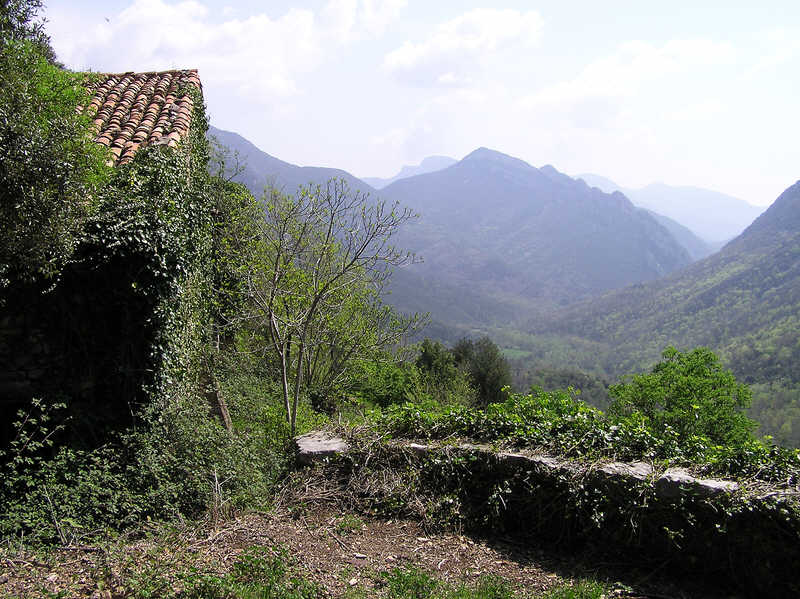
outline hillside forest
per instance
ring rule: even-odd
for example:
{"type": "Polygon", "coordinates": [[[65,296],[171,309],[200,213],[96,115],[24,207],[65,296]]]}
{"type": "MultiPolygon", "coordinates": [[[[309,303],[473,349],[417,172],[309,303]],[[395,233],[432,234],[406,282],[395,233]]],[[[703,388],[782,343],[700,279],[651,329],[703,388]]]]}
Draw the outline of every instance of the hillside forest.
{"type": "Polygon", "coordinates": [[[126,163],[96,139],[97,113],[88,108],[105,76],[64,69],[44,32],[40,1],[0,3],[0,513],[1,589],[11,596],[310,598],[337,596],[588,599],[648,596],[636,586],[708,578],[724,592],[797,592],[800,581],[783,571],[797,556],[800,513],[796,502],[800,453],[800,182],[720,249],[671,216],[636,205],[619,189],[609,194],[583,180],[482,147],[458,161],[439,156],[372,185],[338,169],[295,166],[263,153],[240,135],[209,127],[204,100],[189,71],[170,71],[191,114],[179,142],[142,144],[126,163]],[[511,506],[527,506],[539,553],[559,550],[559,567],[532,586],[483,571],[456,579],[439,576],[445,557],[426,572],[398,559],[368,576],[354,573],[362,555],[352,540],[363,529],[410,525],[419,544],[439,534],[499,536],[521,546],[511,506]],[[320,543],[326,529],[349,560],[332,583],[299,551],[249,533],[277,522],[320,543]],[[350,442],[353,454],[306,470],[296,467],[294,438],[321,429],[350,442]],[[664,498],[651,483],[674,467],[691,480],[724,479],[724,492],[664,498]],[[536,483],[539,470],[489,472],[478,451],[505,452],[559,466],[547,483],[536,483]],[[653,476],[610,483],[598,464],[645,465],[653,476]],[[444,449],[416,461],[401,449],[413,441],[444,449]],[[745,572],[755,545],[772,557],[745,572]]]}

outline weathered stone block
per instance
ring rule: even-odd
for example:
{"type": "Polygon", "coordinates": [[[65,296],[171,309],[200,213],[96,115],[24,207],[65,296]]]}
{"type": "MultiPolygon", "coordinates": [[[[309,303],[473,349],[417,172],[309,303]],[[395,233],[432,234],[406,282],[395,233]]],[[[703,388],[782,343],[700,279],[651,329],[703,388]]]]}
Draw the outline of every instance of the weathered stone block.
{"type": "Polygon", "coordinates": [[[659,477],[655,484],[656,494],[663,498],[675,498],[687,493],[693,493],[705,497],[727,492],[729,493],[738,490],[738,484],[734,482],[712,479],[699,479],[690,475],[685,468],[669,468],[659,477]]]}
{"type": "Polygon", "coordinates": [[[404,446],[408,449],[413,453],[419,457],[424,457],[430,451],[430,447],[426,445],[414,443],[409,444],[404,446]]]}
{"type": "Polygon", "coordinates": [[[347,443],[342,439],[334,436],[326,432],[318,431],[296,437],[294,440],[296,446],[298,463],[305,465],[309,465],[348,451],[349,447],[347,443]]]}
{"type": "Polygon", "coordinates": [[[615,477],[632,478],[641,481],[647,480],[653,473],[653,469],[650,464],[643,462],[633,462],[629,463],[621,462],[609,462],[598,469],[606,475],[615,477]]]}

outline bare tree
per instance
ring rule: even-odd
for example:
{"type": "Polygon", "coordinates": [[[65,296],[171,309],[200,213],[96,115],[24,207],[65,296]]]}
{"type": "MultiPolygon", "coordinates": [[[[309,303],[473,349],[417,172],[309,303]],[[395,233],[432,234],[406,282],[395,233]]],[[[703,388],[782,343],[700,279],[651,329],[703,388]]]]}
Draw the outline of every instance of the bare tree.
{"type": "Polygon", "coordinates": [[[370,200],[368,195],[350,189],[343,180],[334,179],[322,186],[301,187],[295,198],[274,189],[268,189],[262,201],[263,217],[257,220],[254,242],[249,244],[251,254],[245,276],[250,307],[249,320],[263,325],[279,365],[285,410],[291,434],[295,434],[298,401],[305,381],[323,388],[339,380],[352,359],[398,343],[409,330],[419,324],[420,317],[402,318],[381,302],[381,291],[393,268],[413,261],[413,254],[398,250],[391,242],[392,236],[414,215],[409,209],[370,200]]]}

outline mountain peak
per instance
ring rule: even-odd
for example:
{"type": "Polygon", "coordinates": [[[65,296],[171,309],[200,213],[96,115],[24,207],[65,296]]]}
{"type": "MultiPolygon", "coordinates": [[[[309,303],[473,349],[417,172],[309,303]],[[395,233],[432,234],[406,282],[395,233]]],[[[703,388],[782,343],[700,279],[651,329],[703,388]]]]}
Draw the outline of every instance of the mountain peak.
{"type": "Polygon", "coordinates": [[[480,147],[469,154],[462,159],[461,163],[473,162],[478,161],[483,162],[487,162],[520,168],[539,170],[522,160],[492,149],[484,147],[480,147]]]}

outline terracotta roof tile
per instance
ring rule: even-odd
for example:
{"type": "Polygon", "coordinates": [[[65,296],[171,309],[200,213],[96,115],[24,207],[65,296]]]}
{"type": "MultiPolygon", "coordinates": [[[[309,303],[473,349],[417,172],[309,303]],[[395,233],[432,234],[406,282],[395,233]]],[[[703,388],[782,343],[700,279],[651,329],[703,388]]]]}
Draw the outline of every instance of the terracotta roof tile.
{"type": "Polygon", "coordinates": [[[196,70],[171,71],[140,73],[101,74],[91,87],[92,98],[88,106],[96,131],[95,141],[111,148],[114,166],[131,161],[138,149],[150,144],[165,144],[173,148],[189,131],[194,101],[186,91],[193,87],[202,93],[202,86],[196,70]]]}

